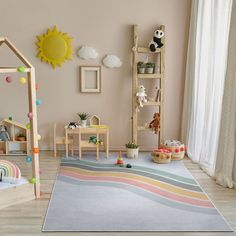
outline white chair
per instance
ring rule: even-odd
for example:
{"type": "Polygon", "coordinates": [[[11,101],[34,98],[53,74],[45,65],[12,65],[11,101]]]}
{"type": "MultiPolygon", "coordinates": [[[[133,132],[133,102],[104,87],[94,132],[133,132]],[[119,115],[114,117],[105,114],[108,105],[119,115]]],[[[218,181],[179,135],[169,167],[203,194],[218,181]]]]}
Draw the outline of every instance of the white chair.
{"type": "MultiPolygon", "coordinates": [[[[57,155],[57,145],[65,145],[65,137],[66,136],[62,137],[56,135],[56,130],[57,126],[55,122],[54,125],[54,157],[58,156],[57,155]]],[[[73,157],[74,153],[74,143],[72,138],[69,138],[68,143],[71,148],[71,154],[73,157]]]]}

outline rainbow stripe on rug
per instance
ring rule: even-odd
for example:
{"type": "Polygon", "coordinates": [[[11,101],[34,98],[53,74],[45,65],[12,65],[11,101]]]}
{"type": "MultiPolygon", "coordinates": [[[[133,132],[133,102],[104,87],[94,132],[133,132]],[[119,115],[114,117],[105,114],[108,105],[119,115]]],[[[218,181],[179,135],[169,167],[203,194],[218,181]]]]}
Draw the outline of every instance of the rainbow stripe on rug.
{"type": "Polygon", "coordinates": [[[145,191],[154,196],[165,198],[164,200],[173,201],[177,204],[188,204],[188,205],[206,208],[210,208],[215,209],[211,202],[207,196],[197,184],[194,180],[186,178],[165,172],[143,167],[135,166],[131,169],[121,168],[111,164],[94,163],[83,161],[78,161],[75,163],[67,160],[63,160],[61,164],[59,175],[69,178],[75,179],[80,181],[93,182],[97,182],[102,183],[106,186],[106,183],[117,183],[131,186],[145,191]]]}

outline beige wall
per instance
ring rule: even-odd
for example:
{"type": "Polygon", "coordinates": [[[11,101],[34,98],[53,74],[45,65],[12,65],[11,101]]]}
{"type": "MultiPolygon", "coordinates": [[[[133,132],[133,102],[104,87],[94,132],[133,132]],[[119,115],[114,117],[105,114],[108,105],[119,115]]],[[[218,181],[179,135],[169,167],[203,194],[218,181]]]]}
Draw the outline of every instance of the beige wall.
{"type": "MultiPolygon", "coordinates": [[[[83,111],[101,116],[103,123],[110,125],[111,129],[111,147],[120,147],[131,138],[131,61],[132,31],[131,25],[135,23],[139,25],[140,45],[147,45],[157,24],[166,24],[166,50],[165,115],[165,138],[180,138],[180,123],[182,107],[184,76],[191,0],[185,0],[64,0],[42,0],[38,1],[26,0],[1,1],[0,16],[0,35],[9,37],[17,46],[36,68],[36,78],[40,86],[38,97],[42,99],[43,105],[38,109],[39,127],[39,132],[42,136],[41,149],[52,147],[52,122],[57,122],[61,128],[58,132],[62,133],[62,127],[70,121],[77,120],[76,113],[83,111]],[[95,47],[99,54],[99,59],[87,61],[80,60],[74,54],[74,60],[66,62],[63,67],[53,70],[49,65],[42,63],[36,57],[35,36],[42,33],[48,28],[57,25],[60,30],[66,32],[73,37],[73,48],[76,52],[80,45],[89,45],[95,47]],[[83,94],[79,93],[78,64],[100,64],[103,56],[108,53],[115,54],[120,57],[123,62],[123,67],[116,69],[103,68],[102,85],[102,94],[83,94]]],[[[15,77],[14,83],[10,84],[5,83],[3,74],[0,81],[0,118],[11,116],[16,120],[25,123],[27,122],[27,88],[19,84],[17,80],[19,76],[15,77]]],[[[4,49],[0,49],[0,65],[19,65],[4,49]]],[[[153,145],[155,138],[151,133],[140,136],[140,144],[146,147],[153,145]]],[[[150,109],[143,112],[143,120],[150,121],[154,110],[150,109]]],[[[154,90],[148,92],[153,95],[154,90]]]]}

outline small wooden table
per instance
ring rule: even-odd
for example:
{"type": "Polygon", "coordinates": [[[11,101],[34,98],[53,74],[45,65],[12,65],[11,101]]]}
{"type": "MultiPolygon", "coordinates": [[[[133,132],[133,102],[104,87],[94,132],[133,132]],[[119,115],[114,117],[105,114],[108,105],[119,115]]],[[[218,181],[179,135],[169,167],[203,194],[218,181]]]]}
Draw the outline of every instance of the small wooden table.
{"type": "Polygon", "coordinates": [[[82,153],[82,147],[96,147],[97,157],[97,161],[99,158],[99,144],[95,145],[97,144],[89,143],[89,141],[87,140],[82,140],[82,138],[81,138],[83,134],[91,134],[96,135],[98,141],[99,139],[99,135],[103,135],[105,140],[103,142],[104,151],[106,152],[106,157],[110,156],[109,155],[109,127],[104,125],[105,126],[96,126],[80,127],[73,129],[71,129],[65,128],[65,134],[66,154],[66,158],[68,158],[68,148],[69,150],[68,141],[68,136],[71,135],[78,135],[79,139],[78,138],[78,143],[79,159],[81,159],[82,153]]]}

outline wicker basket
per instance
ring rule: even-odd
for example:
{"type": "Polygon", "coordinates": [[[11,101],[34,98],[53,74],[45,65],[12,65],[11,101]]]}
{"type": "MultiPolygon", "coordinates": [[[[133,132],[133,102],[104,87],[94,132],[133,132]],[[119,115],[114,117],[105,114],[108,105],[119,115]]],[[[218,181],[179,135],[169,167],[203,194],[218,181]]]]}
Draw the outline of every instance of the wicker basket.
{"type": "MultiPolygon", "coordinates": [[[[180,160],[184,158],[186,149],[184,144],[180,143],[182,144],[177,145],[173,145],[169,144],[169,145],[162,144],[161,147],[170,151],[171,153],[171,159],[174,160],[180,160]]],[[[175,141],[174,139],[173,141],[175,141]]]]}
{"type": "Polygon", "coordinates": [[[157,149],[159,150],[154,150],[152,153],[153,161],[159,164],[165,164],[170,163],[171,159],[171,152],[169,150],[163,149],[157,149]]]}

